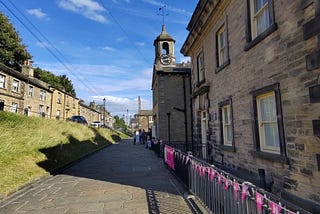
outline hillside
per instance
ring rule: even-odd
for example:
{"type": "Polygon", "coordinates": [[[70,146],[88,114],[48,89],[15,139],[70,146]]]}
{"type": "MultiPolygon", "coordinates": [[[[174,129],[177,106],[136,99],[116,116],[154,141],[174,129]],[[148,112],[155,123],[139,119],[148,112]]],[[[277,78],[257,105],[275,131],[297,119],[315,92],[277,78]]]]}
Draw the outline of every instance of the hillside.
{"type": "Polygon", "coordinates": [[[34,180],[44,176],[51,172],[53,172],[59,168],[90,153],[115,142],[127,136],[111,130],[102,128],[99,129],[65,121],[49,120],[36,117],[28,117],[0,111],[0,198],[2,198],[26,184],[34,180]]]}

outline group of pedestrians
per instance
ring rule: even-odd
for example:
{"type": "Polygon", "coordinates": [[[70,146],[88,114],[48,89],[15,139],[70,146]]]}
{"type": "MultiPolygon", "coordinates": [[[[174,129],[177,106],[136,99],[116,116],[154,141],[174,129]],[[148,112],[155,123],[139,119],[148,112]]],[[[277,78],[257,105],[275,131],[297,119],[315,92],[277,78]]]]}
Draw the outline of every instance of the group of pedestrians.
{"type": "Polygon", "coordinates": [[[160,156],[161,142],[160,140],[156,140],[153,136],[152,138],[152,132],[150,128],[148,131],[142,130],[141,129],[139,130],[134,132],[133,135],[133,145],[140,144],[145,145],[145,148],[154,150],[158,155],[159,156],[160,156]]]}
{"type": "Polygon", "coordinates": [[[147,141],[151,139],[152,137],[151,129],[147,130],[149,131],[147,132],[143,129],[142,131],[141,129],[139,130],[134,132],[133,135],[133,142],[134,146],[136,144],[147,144],[147,141]]]}

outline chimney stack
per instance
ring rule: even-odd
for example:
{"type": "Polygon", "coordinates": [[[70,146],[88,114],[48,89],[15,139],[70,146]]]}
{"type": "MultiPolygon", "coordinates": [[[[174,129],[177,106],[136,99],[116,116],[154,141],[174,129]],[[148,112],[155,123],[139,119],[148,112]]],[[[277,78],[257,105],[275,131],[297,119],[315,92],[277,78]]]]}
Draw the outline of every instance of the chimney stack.
{"type": "Polygon", "coordinates": [[[34,75],[34,70],[32,65],[32,61],[30,60],[26,60],[25,59],[24,64],[22,67],[22,74],[26,75],[30,77],[30,76],[33,77],[34,75]]]}
{"type": "Polygon", "coordinates": [[[138,114],[140,112],[141,108],[141,100],[139,95],[138,97],[138,114]]]}

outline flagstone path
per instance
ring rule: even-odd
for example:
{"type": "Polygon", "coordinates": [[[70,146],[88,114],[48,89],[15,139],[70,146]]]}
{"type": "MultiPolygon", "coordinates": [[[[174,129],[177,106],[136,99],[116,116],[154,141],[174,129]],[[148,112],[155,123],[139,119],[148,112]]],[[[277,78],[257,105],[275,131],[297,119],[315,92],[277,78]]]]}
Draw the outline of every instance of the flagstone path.
{"type": "Polygon", "coordinates": [[[154,152],[144,148],[144,145],[132,145],[132,140],[123,140],[122,142],[108,147],[86,158],[60,173],[60,174],[42,179],[26,187],[0,202],[0,213],[30,213],[34,214],[53,213],[79,213],[142,214],[155,214],[159,213],[172,214],[202,213],[196,209],[192,209],[189,202],[182,197],[186,190],[182,188],[175,178],[165,167],[161,159],[156,156],[154,152]]]}

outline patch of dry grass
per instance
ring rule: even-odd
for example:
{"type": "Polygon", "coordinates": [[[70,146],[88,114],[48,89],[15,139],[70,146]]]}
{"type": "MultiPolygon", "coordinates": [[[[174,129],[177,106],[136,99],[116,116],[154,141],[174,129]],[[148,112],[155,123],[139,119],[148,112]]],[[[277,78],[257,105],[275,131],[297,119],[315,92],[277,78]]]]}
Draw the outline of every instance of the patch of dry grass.
{"type": "Polygon", "coordinates": [[[71,162],[110,144],[115,142],[115,139],[125,138],[126,136],[108,129],[98,129],[74,123],[62,121],[44,119],[36,117],[28,117],[5,112],[0,112],[0,198],[4,197],[10,193],[18,189],[23,185],[47,174],[58,168],[66,165],[71,162]],[[98,141],[98,145],[94,144],[98,141]]]}

